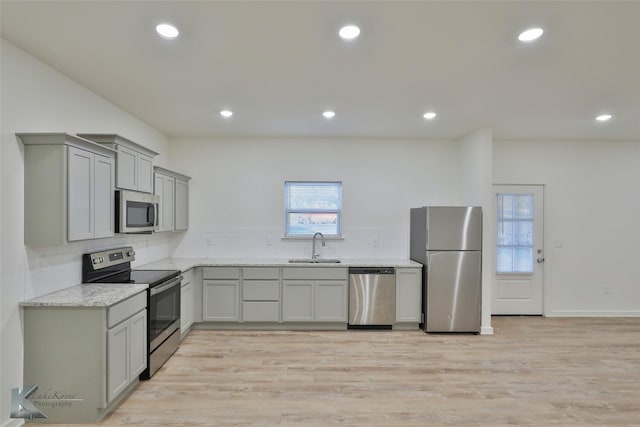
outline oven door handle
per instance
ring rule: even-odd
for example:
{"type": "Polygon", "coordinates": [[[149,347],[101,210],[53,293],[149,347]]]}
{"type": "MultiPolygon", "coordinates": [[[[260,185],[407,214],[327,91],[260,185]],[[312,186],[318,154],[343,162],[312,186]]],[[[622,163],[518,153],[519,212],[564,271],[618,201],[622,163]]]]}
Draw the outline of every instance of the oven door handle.
{"type": "Polygon", "coordinates": [[[151,288],[150,295],[153,296],[164,291],[181,283],[183,276],[179,276],[167,283],[157,287],[151,288]]]}

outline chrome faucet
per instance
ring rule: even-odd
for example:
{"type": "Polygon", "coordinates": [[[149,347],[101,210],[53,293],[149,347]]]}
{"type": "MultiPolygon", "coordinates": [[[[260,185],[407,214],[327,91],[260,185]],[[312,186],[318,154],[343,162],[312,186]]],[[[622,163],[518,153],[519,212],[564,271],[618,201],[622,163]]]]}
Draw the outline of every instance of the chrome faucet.
{"type": "Polygon", "coordinates": [[[318,232],[317,232],[313,235],[312,244],[312,260],[316,260],[319,256],[319,253],[316,253],[315,244],[316,246],[316,237],[319,236],[321,237],[321,243],[324,248],[325,244],[325,239],[322,233],[318,232]]]}

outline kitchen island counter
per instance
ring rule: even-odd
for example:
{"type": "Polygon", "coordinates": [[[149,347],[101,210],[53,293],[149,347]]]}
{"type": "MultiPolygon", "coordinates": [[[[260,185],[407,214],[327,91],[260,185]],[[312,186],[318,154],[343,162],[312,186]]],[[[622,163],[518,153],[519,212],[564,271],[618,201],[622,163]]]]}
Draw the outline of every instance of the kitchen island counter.
{"type": "Polygon", "coordinates": [[[107,284],[102,283],[98,284],[83,284],[77,285],[47,294],[24,301],[19,302],[21,307],[108,307],[118,303],[132,296],[144,291],[148,288],[148,284],[107,284]]]}

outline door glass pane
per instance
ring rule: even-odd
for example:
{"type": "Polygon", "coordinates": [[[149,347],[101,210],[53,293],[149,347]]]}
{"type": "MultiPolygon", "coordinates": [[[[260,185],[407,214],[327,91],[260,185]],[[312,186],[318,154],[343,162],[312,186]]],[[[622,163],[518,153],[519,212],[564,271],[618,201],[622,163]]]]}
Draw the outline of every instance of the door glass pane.
{"type": "Polygon", "coordinates": [[[518,248],[514,248],[515,257],[514,258],[514,272],[533,272],[533,248],[526,248],[520,247],[518,248]]]}
{"type": "Polygon", "coordinates": [[[513,252],[512,248],[498,247],[497,250],[497,273],[508,273],[513,271],[513,252]]]}
{"type": "Polygon", "coordinates": [[[533,194],[521,194],[516,196],[515,195],[516,207],[516,218],[525,219],[533,219],[533,194]]]}
{"type": "Polygon", "coordinates": [[[511,246],[513,242],[513,223],[510,221],[499,221],[499,227],[497,233],[497,246],[511,246]]]}
{"type": "Polygon", "coordinates": [[[533,246],[533,221],[519,221],[516,223],[517,231],[515,234],[514,244],[518,246],[533,246]]]}
{"type": "Polygon", "coordinates": [[[496,258],[496,272],[501,273],[533,273],[534,240],[533,242],[534,228],[533,218],[534,210],[534,194],[517,194],[497,193],[497,220],[496,241],[497,245],[496,258]]]}

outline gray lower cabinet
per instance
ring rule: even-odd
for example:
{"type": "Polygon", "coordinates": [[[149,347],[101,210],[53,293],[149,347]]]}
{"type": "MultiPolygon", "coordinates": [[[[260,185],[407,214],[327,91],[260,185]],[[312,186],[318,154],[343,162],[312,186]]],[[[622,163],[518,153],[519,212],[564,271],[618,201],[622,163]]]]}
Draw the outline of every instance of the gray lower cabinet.
{"type": "Polygon", "coordinates": [[[147,299],[145,290],[110,307],[84,307],[34,306],[24,307],[24,365],[23,384],[28,385],[37,385],[38,389],[31,400],[47,416],[50,423],[95,423],[114,407],[138,381],[138,376],[146,367],[147,339],[146,303],[147,299]],[[53,401],[46,399],[60,399],[53,401]]]}
{"type": "Polygon", "coordinates": [[[276,322],[280,321],[280,268],[276,267],[244,267],[242,270],[242,320],[245,322],[276,322]]]}
{"type": "Polygon", "coordinates": [[[202,321],[218,321],[235,322],[240,321],[241,317],[240,296],[240,268],[236,267],[203,267],[203,298],[202,321]]]}
{"type": "Polygon", "coordinates": [[[298,267],[294,268],[268,267],[202,267],[202,274],[202,321],[207,322],[256,323],[305,322],[346,323],[348,311],[348,269],[327,267],[298,267]]]}
{"type": "Polygon", "coordinates": [[[182,274],[183,278],[181,285],[181,300],[180,323],[181,337],[184,337],[194,323],[195,290],[194,275],[195,269],[192,268],[182,274]]]}
{"type": "Polygon", "coordinates": [[[396,268],[396,322],[421,323],[422,283],[422,268],[396,268]]]}
{"type": "Polygon", "coordinates": [[[348,296],[348,268],[313,267],[305,268],[285,268],[283,270],[282,322],[347,322],[348,296]]]}
{"type": "Polygon", "coordinates": [[[108,402],[112,401],[134,381],[146,367],[146,342],[147,322],[146,309],[143,310],[120,323],[107,331],[107,346],[108,350],[107,363],[108,402]],[[145,345],[141,345],[143,341],[145,345]]]}

